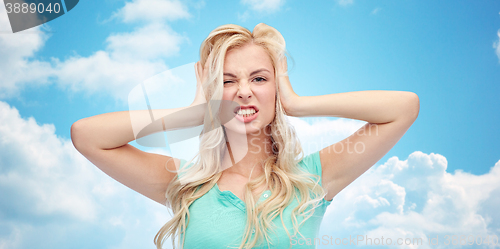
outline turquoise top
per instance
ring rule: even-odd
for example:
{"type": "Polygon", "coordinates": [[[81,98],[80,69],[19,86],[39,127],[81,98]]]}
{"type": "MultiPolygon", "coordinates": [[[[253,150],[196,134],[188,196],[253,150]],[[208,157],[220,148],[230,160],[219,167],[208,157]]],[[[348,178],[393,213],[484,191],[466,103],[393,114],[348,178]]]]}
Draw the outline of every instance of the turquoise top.
{"type": "MultiPolygon", "coordinates": [[[[201,197],[193,202],[189,208],[190,214],[190,220],[186,229],[186,238],[184,246],[185,249],[201,248],[238,248],[242,240],[246,222],[246,213],[245,203],[238,197],[229,191],[221,191],[216,183],[214,187],[201,197]]],[[[280,217],[276,217],[273,221],[277,226],[275,230],[277,233],[269,232],[271,248],[292,248],[310,248],[316,248],[316,245],[306,245],[305,240],[299,235],[293,237],[293,224],[291,220],[291,212],[299,204],[295,198],[292,203],[284,209],[284,222],[292,236],[290,239],[282,225],[280,217]]],[[[300,231],[304,236],[312,241],[317,236],[321,222],[327,207],[332,202],[322,199],[312,216],[301,226],[300,231]]],[[[305,157],[299,162],[299,166],[311,173],[320,177],[320,186],[321,184],[321,165],[319,151],[305,157]]],[[[258,201],[262,201],[271,196],[270,190],[265,190],[258,201]]],[[[266,239],[259,246],[253,248],[269,248],[266,239]]],[[[303,217],[297,216],[298,224],[302,221],[303,217]]]]}

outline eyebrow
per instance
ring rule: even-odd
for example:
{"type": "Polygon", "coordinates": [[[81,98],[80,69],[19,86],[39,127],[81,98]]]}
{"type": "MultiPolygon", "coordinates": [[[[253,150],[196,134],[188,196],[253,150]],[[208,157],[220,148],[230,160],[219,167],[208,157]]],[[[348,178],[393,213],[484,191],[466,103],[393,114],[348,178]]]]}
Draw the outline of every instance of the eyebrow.
{"type": "MultiPolygon", "coordinates": [[[[254,71],[249,75],[252,76],[261,72],[265,71],[270,73],[270,71],[264,68],[260,68],[262,69],[258,69],[254,71]]],[[[237,76],[233,74],[229,73],[225,73],[222,75],[227,76],[237,78],[237,76]]]]}

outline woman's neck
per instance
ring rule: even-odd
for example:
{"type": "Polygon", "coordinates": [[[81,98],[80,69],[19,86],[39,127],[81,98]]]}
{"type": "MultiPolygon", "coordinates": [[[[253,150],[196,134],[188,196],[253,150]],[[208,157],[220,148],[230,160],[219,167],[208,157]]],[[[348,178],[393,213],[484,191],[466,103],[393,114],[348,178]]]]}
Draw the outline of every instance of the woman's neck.
{"type": "Polygon", "coordinates": [[[263,173],[263,161],[273,154],[270,137],[263,132],[261,132],[257,135],[253,134],[240,134],[226,130],[226,136],[230,146],[226,148],[222,164],[222,169],[228,172],[238,174],[247,177],[248,179],[257,177],[263,173]]]}

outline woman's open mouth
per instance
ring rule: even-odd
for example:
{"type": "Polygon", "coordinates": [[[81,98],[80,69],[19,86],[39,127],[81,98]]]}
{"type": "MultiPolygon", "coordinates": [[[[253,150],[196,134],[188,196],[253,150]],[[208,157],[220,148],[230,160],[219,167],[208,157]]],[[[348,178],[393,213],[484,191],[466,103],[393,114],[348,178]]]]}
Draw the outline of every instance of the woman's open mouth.
{"type": "Polygon", "coordinates": [[[259,111],[257,107],[253,106],[240,106],[235,109],[236,118],[242,122],[244,122],[245,123],[250,122],[257,118],[258,114],[259,111]]]}

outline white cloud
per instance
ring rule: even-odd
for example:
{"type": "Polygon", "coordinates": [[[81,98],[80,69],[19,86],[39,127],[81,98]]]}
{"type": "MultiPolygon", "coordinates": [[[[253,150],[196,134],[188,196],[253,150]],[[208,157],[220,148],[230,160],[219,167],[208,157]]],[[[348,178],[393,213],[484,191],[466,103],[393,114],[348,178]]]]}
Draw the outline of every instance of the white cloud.
{"type": "Polygon", "coordinates": [[[127,2],[126,5],[115,14],[118,18],[119,17],[126,23],[138,21],[158,22],[165,21],[171,21],[173,20],[189,18],[190,16],[186,7],[180,1],[176,0],[168,1],[170,0],[134,0],[131,2],[127,2]]]}
{"type": "Polygon", "coordinates": [[[95,218],[96,206],[89,200],[90,196],[84,189],[76,188],[74,186],[91,183],[84,183],[93,176],[89,168],[77,154],[71,151],[72,146],[70,142],[60,140],[54,135],[55,129],[54,125],[45,125],[39,126],[32,117],[27,120],[21,119],[17,110],[9,107],[6,103],[0,101],[0,137],[2,137],[0,161],[2,166],[0,177],[0,187],[3,193],[9,193],[9,201],[4,202],[2,209],[22,215],[33,216],[49,216],[54,213],[63,214],[82,220],[91,220],[95,218]]]}
{"type": "Polygon", "coordinates": [[[337,0],[337,3],[342,6],[346,6],[351,5],[354,3],[354,0],[337,0]]]}
{"type": "MultiPolygon", "coordinates": [[[[10,217],[6,220],[30,220],[34,223],[44,223],[55,216],[80,221],[92,221],[96,219],[97,207],[89,191],[96,183],[95,173],[90,166],[74,149],[70,141],[61,140],[54,135],[55,127],[51,123],[39,126],[33,118],[22,119],[16,109],[9,107],[5,102],[0,102],[0,136],[3,140],[0,144],[0,190],[3,194],[0,212],[2,213],[1,217],[10,217]]],[[[19,237],[20,226],[15,226],[11,237],[19,237]]]]}
{"type": "MultiPolygon", "coordinates": [[[[180,45],[187,41],[186,37],[178,34],[167,25],[160,22],[149,22],[133,31],[113,34],[106,39],[107,48],[95,52],[87,57],[74,55],[64,60],[53,58],[49,61],[41,61],[34,59],[35,53],[43,47],[49,36],[41,32],[36,28],[30,29],[27,34],[0,34],[0,77],[2,81],[0,85],[0,98],[12,97],[29,85],[45,85],[54,83],[71,91],[92,94],[104,94],[125,101],[130,90],[136,85],[149,77],[167,69],[162,59],[176,55],[180,49],[180,45]]],[[[171,20],[188,17],[187,9],[178,1],[138,0],[125,5],[119,12],[123,14],[124,20],[136,20],[141,15],[151,10],[146,21],[171,20]],[[131,11],[136,7],[136,12],[131,11]]],[[[0,26],[9,25],[3,4],[0,8],[0,26]]]]}
{"type": "Polygon", "coordinates": [[[108,44],[105,50],[98,51],[88,57],[84,57],[74,56],[64,61],[54,60],[54,75],[58,80],[58,84],[64,87],[68,87],[73,91],[82,91],[92,93],[104,93],[109,94],[122,101],[126,101],[129,91],[139,83],[156,74],[167,69],[167,67],[161,59],[177,54],[180,49],[180,44],[187,39],[172,31],[168,26],[157,24],[149,24],[138,29],[130,33],[123,33],[111,35],[106,40],[108,44]]]}
{"type": "Polygon", "coordinates": [[[30,59],[42,48],[49,36],[40,30],[40,26],[19,32],[15,34],[10,33],[10,23],[4,5],[0,4],[0,25],[2,32],[0,35],[0,98],[4,98],[7,96],[14,96],[18,94],[19,88],[24,86],[30,82],[37,81],[40,85],[48,84],[48,77],[52,71],[49,63],[37,60],[30,59]]]}
{"type": "Polygon", "coordinates": [[[16,109],[0,101],[0,191],[2,198],[0,205],[0,221],[2,232],[0,236],[0,248],[14,249],[19,248],[103,248],[105,244],[107,248],[138,248],[148,244],[153,247],[152,238],[156,232],[168,219],[166,208],[128,189],[101,172],[77,151],[69,140],[59,138],[55,134],[55,127],[51,124],[38,125],[33,118],[22,118],[16,109]]]}
{"type": "Polygon", "coordinates": [[[61,62],[57,59],[55,62],[56,77],[58,78],[58,84],[68,88],[75,92],[84,92],[94,94],[102,94],[114,96],[117,99],[125,100],[129,91],[134,86],[141,82],[149,76],[166,69],[166,66],[160,62],[153,62],[143,61],[129,62],[117,60],[109,56],[111,55],[104,51],[99,51],[88,57],[73,57],[61,62]]]}
{"type": "Polygon", "coordinates": [[[180,50],[179,45],[187,39],[172,30],[169,26],[153,23],[142,27],[130,33],[122,33],[111,35],[105,40],[108,44],[107,49],[115,60],[126,61],[141,59],[142,60],[152,60],[176,55],[180,50]]]}
{"type": "Polygon", "coordinates": [[[284,5],[285,1],[286,0],[242,0],[241,3],[245,5],[247,5],[252,9],[256,11],[264,11],[270,13],[276,12],[277,11],[284,5]]]}
{"type": "MultiPolygon", "coordinates": [[[[395,157],[391,158],[383,164],[372,168],[336,196],[324,219],[321,235],[325,234],[340,238],[361,235],[365,235],[371,238],[390,238],[394,243],[399,238],[422,238],[424,243],[420,248],[429,248],[427,239],[439,236],[441,247],[430,246],[434,248],[442,248],[445,235],[462,235],[487,236],[497,235],[500,230],[500,220],[494,208],[483,209],[486,203],[500,203],[500,161],[496,163],[486,175],[475,175],[458,171],[451,173],[446,172],[447,164],[446,158],[438,154],[425,154],[418,151],[411,154],[407,159],[402,161],[395,157]]],[[[417,247],[407,245],[402,247],[417,247]]]]}
{"type": "Polygon", "coordinates": [[[500,30],[497,31],[497,35],[499,39],[498,41],[497,41],[493,44],[493,48],[495,48],[495,50],[496,54],[499,59],[500,62],[500,59],[500,30]]]}

